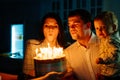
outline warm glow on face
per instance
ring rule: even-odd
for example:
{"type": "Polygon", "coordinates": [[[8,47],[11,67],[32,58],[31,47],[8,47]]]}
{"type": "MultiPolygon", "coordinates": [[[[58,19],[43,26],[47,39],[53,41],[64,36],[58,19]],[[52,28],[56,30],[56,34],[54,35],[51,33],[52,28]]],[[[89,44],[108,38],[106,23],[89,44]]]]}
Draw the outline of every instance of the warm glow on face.
{"type": "Polygon", "coordinates": [[[83,39],[85,34],[87,25],[86,25],[80,17],[81,16],[72,16],[74,17],[69,17],[68,20],[69,31],[71,35],[72,39],[76,40],[81,39],[79,40],[83,39]]]}
{"type": "Polygon", "coordinates": [[[101,38],[106,38],[108,36],[107,29],[106,25],[104,24],[102,20],[95,20],[94,23],[95,30],[98,37],[98,38],[103,39],[101,38]]]}
{"type": "Polygon", "coordinates": [[[49,44],[48,42],[48,47],[40,48],[38,49],[37,47],[36,51],[35,49],[36,55],[35,59],[45,60],[49,59],[53,59],[60,58],[65,56],[63,53],[63,48],[59,47],[60,48],[53,47],[52,49],[49,44]],[[40,49],[40,53],[39,51],[40,49]]]}
{"type": "Polygon", "coordinates": [[[49,42],[56,40],[59,32],[59,25],[58,25],[56,20],[53,18],[47,18],[45,21],[43,29],[43,32],[46,40],[51,41],[49,42]]]}

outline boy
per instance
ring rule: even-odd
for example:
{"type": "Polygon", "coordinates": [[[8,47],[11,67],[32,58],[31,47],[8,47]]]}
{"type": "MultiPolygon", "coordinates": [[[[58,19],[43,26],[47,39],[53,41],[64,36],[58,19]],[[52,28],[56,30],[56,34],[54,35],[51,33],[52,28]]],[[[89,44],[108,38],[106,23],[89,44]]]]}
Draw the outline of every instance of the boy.
{"type": "Polygon", "coordinates": [[[94,20],[94,25],[96,33],[96,34],[100,40],[100,42],[99,46],[100,44],[99,48],[100,46],[99,53],[98,52],[99,56],[96,61],[96,62],[98,65],[99,72],[98,73],[98,79],[101,80],[113,80],[118,79],[120,72],[120,58],[119,60],[120,52],[120,42],[118,34],[119,34],[118,31],[118,21],[114,13],[109,11],[104,11],[106,12],[103,12],[95,17],[94,20]]]}

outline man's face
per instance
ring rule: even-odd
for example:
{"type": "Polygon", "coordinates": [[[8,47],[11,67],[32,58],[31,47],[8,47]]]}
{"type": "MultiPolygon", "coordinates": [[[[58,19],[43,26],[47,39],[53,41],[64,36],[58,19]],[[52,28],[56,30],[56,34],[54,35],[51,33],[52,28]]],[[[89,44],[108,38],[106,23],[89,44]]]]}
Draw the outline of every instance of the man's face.
{"type": "Polygon", "coordinates": [[[87,24],[85,24],[81,18],[79,17],[81,16],[71,16],[73,17],[69,17],[68,20],[69,31],[73,40],[83,39],[85,36],[85,35],[87,24]]]}

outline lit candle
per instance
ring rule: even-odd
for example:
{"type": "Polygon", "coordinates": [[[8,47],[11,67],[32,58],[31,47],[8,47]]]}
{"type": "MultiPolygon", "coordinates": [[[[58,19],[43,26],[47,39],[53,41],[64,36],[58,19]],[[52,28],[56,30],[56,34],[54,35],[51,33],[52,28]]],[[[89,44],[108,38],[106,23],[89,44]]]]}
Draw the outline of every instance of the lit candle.
{"type": "Polygon", "coordinates": [[[60,48],[52,47],[54,48],[50,47],[50,44],[48,42],[48,47],[40,48],[40,53],[39,53],[37,48],[36,50],[36,54],[37,58],[41,59],[42,60],[51,59],[60,58],[65,56],[63,53],[63,48],[59,47],[60,48]]]}
{"type": "Polygon", "coordinates": [[[38,47],[35,51],[36,53],[36,57],[38,52],[38,47]]]}

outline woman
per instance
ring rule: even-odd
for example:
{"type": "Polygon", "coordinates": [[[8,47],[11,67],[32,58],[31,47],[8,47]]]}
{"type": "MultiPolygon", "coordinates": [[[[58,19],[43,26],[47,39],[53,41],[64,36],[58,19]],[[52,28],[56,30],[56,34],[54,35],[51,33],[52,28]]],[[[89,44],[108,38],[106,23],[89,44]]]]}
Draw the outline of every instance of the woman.
{"type": "Polygon", "coordinates": [[[35,51],[37,48],[44,47],[48,47],[48,42],[50,45],[50,47],[61,47],[65,48],[65,42],[66,44],[64,37],[64,32],[62,22],[60,18],[57,14],[53,13],[49,13],[47,14],[43,17],[43,18],[41,22],[40,31],[40,35],[39,39],[35,40],[36,39],[30,40],[28,40],[26,49],[25,54],[24,63],[23,70],[24,74],[30,77],[35,77],[35,75],[34,62],[33,57],[35,57],[35,53],[36,55],[35,51]]]}

